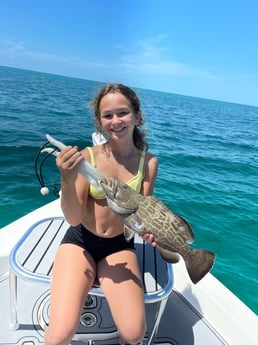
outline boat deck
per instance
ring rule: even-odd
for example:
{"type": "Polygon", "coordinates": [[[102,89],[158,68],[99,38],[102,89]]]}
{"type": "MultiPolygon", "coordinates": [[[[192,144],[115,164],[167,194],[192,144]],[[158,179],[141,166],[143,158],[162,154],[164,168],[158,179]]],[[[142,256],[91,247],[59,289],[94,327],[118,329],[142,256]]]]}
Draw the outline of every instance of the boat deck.
{"type": "MultiPolygon", "coordinates": [[[[256,315],[212,275],[208,274],[202,281],[195,285],[191,283],[185,269],[184,263],[181,261],[173,266],[174,276],[174,286],[170,295],[155,338],[155,344],[172,345],[220,345],[224,344],[237,345],[247,344],[252,345],[257,345],[258,333],[258,319],[256,315]]],[[[10,315],[10,280],[8,258],[13,247],[31,226],[46,216],[50,217],[62,216],[59,207],[59,202],[55,201],[27,215],[4,228],[0,232],[0,345],[35,345],[44,344],[44,329],[48,323],[49,307],[49,285],[30,281],[19,278],[17,284],[17,304],[19,327],[16,331],[9,328],[10,315]]],[[[101,327],[110,332],[114,331],[114,324],[104,297],[97,296],[95,300],[86,300],[81,322],[76,333],[92,331],[87,325],[92,320],[88,315],[94,308],[100,319],[101,327]]],[[[146,304],[147,321],[148,327],[144,344],[147,342],[153,320],[156,314],[156,304],[146,304]]],[[[94,344],[112,345],[119,344],[119,339],[116,337],[105,341],[93,340],[94,344]]],[[[82,345],[86,342],[73,340],[72,345],[82,345]]]]}

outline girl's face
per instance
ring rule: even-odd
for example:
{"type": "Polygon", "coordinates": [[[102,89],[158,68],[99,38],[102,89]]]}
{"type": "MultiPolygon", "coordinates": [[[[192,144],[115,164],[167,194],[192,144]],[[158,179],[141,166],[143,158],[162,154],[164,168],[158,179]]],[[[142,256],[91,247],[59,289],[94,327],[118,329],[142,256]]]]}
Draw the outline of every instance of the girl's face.
{"type": "Polygon", "coordinates": [[[126,138],[130,136],[132,137],[134,128],[140,121],[140,113],[136,113],[134,112],[130,102],[125,96],[119,93],[109,93],[102,98],[99,106],[100,120],[102,130],[106,133],[109,138],[114,139],[119,139],[126,138]]]}

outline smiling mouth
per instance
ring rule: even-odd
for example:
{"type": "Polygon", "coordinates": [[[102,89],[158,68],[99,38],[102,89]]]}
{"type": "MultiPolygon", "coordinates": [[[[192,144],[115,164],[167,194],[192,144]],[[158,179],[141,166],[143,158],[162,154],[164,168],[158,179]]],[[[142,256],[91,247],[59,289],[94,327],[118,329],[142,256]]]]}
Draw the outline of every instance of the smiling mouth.
{"type": "Polygon", "coordinates": [[[121,128],[117,129],[112,128],[111,130],[115,133],[120,133],[124,131],[126,127],[121,128]]]}

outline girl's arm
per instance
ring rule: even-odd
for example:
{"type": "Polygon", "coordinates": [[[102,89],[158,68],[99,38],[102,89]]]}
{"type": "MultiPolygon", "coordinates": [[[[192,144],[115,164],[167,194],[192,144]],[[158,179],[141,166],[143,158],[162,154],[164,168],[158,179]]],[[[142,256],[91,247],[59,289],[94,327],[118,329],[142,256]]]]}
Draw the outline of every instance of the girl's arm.
{"type": "MultiPolygon", "coordinates": [[[[152,195],[154,188],[157,176],[158,170],[158,161],[156,157],[150,155],[147,161],[147,166],[145,169],[145,175],[142,187],[141,192],[142,195],[147,196],[152,195]]],[[[154,239],[154,235],[152,234],[146,233],[141,237],[154,247],[156,246],[156,243],[154,239]]]]}
{"type": "Polygon", "coordinates": [[[61,151],[56,160],[57,165],[61,175],[61,207],[65,217],[69,224],[74,225],[78,225],[81,221],[82,217],[87,201],[87,197],[88,183],[78,172],[78,168],[80,163],[83,159],[82,153],[78,151],[78,147],[68,146],[61,151]]]}

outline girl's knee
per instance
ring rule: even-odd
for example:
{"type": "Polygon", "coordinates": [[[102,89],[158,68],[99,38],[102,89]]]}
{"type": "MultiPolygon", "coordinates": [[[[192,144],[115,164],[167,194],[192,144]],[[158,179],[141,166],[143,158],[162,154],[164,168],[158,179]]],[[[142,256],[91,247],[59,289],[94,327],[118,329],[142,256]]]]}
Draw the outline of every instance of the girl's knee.
{"type": "Polygon", "coordinates": [[[143,339],[145,335],[146,331],[146,323],[141,324],[143,325],[137,325],[133,324],[125,326],[124,328],[120,330],[121,336],[125,343],[133,344],[137,344],[141,342],[143,339]]]}
{"type": "Polygon", "coordinates": [[[69,344],[75,332],[75,330],[70,330],[66,329],[65,331],[64,327],[57,328],[59,327],[53,327],[53,328],[49,326],[46,331],[45,334],[44,344],[47,345],[58,345],[69,344]]]}

